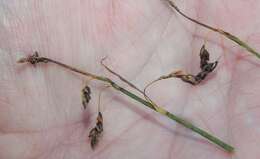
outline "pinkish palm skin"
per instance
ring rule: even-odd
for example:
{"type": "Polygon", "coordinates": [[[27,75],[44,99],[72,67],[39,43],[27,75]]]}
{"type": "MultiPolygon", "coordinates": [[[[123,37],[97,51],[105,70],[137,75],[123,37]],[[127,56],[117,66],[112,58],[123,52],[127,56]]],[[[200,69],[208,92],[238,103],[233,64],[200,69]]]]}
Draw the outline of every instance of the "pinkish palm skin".
{"type": "MultiPolygon", "coordinates": [[[[260,61],[231,42],[211,32],[191,23],[176,15],[159,0],[104,0],[100,1],[94,0],[47,0],[43,1],[25,0],[0,0],[0,159],[59,159],[64,158],[83,159],[103,159],[132,158],[143,159],[150,158],[171,159],[188,159],[192,158],[209,159],[224,159],[228,158],[241,159],[255,159],[260,157],[260,137],[259,78],[260,61]],[[78,76],[53,65],[40,65],[35,68],[25,65],[19,65],[15,62],[21,57],[31,54],[37,50],[42,56],[46,56],[94,73],[111,76],[98,64],[102,57],[108,56],[106,64],[141,88],[150,81],[161,75],[172,71],[181,69],[195,74],[199,69],[199,50],[205,39],[212,59],[220,58],[220,63],[216,70],[201,84],[195,87],[174,79],[158,83],[149,90],[150,97],[170,111],[187,119],[233,145],[236,149],[233,155],[228,154],[181,126],[110,89],[104,92],[102,100],[102,110],[104,118],[104,134],[94,152],[91,148],[88,138],[88,133],[95,124],[97,108],[98,93],[102,88],[100,83],[92,82],[92,99],[85,111],[81,105],[80,92],[86,80],[82,76],[78,76]]],[[[260,33],[260,1],[254,0],[231,0],[227,1],[211,0],[175,1],[184,12],[211,25],[217,26],[242,38],[259,50],[260,33]]]]}

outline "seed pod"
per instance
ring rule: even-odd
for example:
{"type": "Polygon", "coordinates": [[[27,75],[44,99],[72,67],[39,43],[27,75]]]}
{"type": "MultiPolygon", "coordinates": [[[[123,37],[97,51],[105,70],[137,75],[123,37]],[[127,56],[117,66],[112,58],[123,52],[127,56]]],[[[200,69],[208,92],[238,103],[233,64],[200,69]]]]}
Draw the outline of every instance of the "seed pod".
{"type": "Polygon", "coordinates": [[[103,118],[101,112],[99,112],[97,119],[96,127],[98,132],[101,133],[103,130],[103,118]]]}
{"type": "Polygon", "coordinates": [[[195,76],[195,80],[198,82],[196,83],[200,83],[203,79],[204,80],[208,74],[208,72],[203,71],[199,73],[195,76]]]}
{"type": "Polygon", "coordinates": [[[202,69],[202,71],[210,73],[211,72],[215,69],[218,63],[218,61],[216,61],[212,63],[209,63],[205,65],[204,66],[202,69]]]}
{"type": "Polygon", "coordinates": [[[209,58],[209,52],[206,50],[205,45],[203,45],[200,51],[200,67],[202,70],[204,66],[208,64],[209,58]]]}
{"type": "Polygon", "coordinates": [[[82,103],[85,110],[87,106],[87,105],[89,102],[91,98],[90,93],[91,95],[91,90],[89,86],[85,86],[82,90],[82,103]]]}
{"type": "Polygon", "coordinates": [[[90,140],[91,148],[94,149],[98,142],[100,133],[98,133],[98,131],[96,127],[95,127],[90,131],[89,136],[90,140]]]}
{"type": "Polygon", "coordinates": [[[29,57],[19,59],[17,62],[19,63],[23,63],[27,62],[30,63],[35,66],[36,64],[41,62],[46,63],[49,61],[45,58],[41,57],[40,58],[38,52],[37,51],[32,55],[27,56],[29,57]]]}
{"type": "Polygon", "coordinates": [[[101,112],[99,112],[98,115],[96,125],[93,129],[92,128],[89,134],[89,136],[91,144],[91,148],[94,149],[98,142],[101,135],[103,131],[103,118],[101,112]]]}

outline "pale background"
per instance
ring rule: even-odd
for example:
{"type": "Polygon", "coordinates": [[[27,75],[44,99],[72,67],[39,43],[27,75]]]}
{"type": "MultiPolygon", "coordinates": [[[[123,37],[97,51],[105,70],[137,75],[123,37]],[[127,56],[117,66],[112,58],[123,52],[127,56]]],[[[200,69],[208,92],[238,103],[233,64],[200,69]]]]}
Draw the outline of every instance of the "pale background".
{"type": "MultiPolygon", "coordinates": [[[[216,34],[185,20],[170,9],[159,0],[0,0],[0,159],[134,159],[145,159],[149,158],[164,159],[190,159],[194,158],[205,159],[258,159],[260,155],[259,149],[260,145],[260,100],[259,95],[260,87],[259,60],[233,43],[216,34]],[[39,51],[40,55],[49,57],[94,73],[112,76],[100,66],[99,62],[103,57],[108,56],[106,64],[141,88],[150,81],[163,74],[180,69],[196,74],[199,70],[199,50],[205,39],[212,60],[220,58],[218,67],[201,85],[193,87],[176,79],[168,80],[157,84],[149,90],[149,94],[156,102],[172,112],[181,116],[212,133],[234,146],[236,150],[233,155],[228,154],[187,129],[131,100],[111,89],[106,90],[102,99],[102,110],[104,118],[104,134],[97,148],[93,151],[90,147],[88,136],[90,129],[95,125],[98,93],[103,87],[100,82],[91,82],[92,94],[92,100],[84,112],[81,104],[80,91],[87,79],[53,65],[40,65],[35,68],[28,65],[19,65],[15,62],[21,57],[31,54],[35,51],[39,51]]],[[[260,51],[260,0],[176,0],[176,4],[187,14],[202,21],[230,32],[237,35],[260,51]]]]}

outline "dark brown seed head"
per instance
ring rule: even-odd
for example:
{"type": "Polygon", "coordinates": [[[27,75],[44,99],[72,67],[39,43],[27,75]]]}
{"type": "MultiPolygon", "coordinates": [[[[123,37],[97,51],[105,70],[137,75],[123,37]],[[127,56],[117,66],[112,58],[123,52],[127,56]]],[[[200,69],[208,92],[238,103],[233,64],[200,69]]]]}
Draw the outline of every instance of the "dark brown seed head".
{"type": "Polygon", "coordinates": [[[216,62],[206,64],[202,69],[202,71],[210,73],[211,72],[215,69],[218,63],[218,61],[214,61],[216,62]]]}
{"type": "Polygon", "coordinates": [[[98,138],[96,137],[92,137],[90,143],[91,141],[91,148],[94,149],[95,149],[96,146],[98,142],[98,138]]]}
{"type": "Polygon", "coordinates": [[[209,59],[209,52],[206,50],[205,45],[203,45],[200,51],[200,66],[201,70],[206,64],[207,66],[209,59]]]}
{"type": "Polygon", "coordinates": [[[217,61],[213,63],[209,63],[205,65],[202,69],[202,71],[195,76],[195,80],[199,83],[206,78],[207,75],[215,69],[218,63],[217,61]]]}
{"type": "Polygon", "coordinates": [[[90,93],[91,95],[91,90],[89,86],[85,86],[82,90],[82,103],[85,110],[87,106],[87,105],[89,102],[91,98],[90,93]]]}
{"type": "Polygon", "coordinates": [[[93,149],[94,149],[98,142],[98,137],[99,139],[100,134],[97,130],[96,127],[94,128],[90,131],[89,136],[92,150],[93,149]]]}
{"type": "Polygon", "coordinates": [[[98,113],[97,122],[99,122],[103,123],[103,117],[101,112],[98,113]]]}
{"type": "Polygon", "coordinates": [[[208,72],[203,71],[199,73],[195,76],[195,80],[199,83],[203,80],[205,79],[208,74],[208,72]]]}
{"type": "Polygon", "coordinates": [[[96,127],[98,132],[101,133],[103,130],[103,118],[101,112],[99,112],[97,119],[96,127]]]}
{"type": "Polygon", "coordinates": [[[39,55],[37,51],[34,53],[35,54],[29,56],[25,58],[23,58],[17,61],[19,63],[23,63],[27,62],[32,64],[33,65],[34,65],[41,62],[47,63],[48,62],[45,58],[39,57],[39,55]]]}
{"type": "Polygon", "coordinates": [[[91,146],[93,150],[94,149],[98,142],[101,135],[103,131],[103,118],[101,112],[99,112],[98,115],[97,119],[96,126],[90,131],[89,136],[91,142],[91,146]]]}

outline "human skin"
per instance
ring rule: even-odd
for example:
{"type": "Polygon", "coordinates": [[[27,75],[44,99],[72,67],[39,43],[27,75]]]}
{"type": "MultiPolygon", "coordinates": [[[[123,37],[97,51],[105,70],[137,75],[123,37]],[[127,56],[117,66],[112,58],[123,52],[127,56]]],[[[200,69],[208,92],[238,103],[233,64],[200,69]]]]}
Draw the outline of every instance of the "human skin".
{"type": "MultiPolygon", "coordinates": [[[[202,28],[184,19],[173,11],[160,0],[140,0],[136,1],[126,0],[73,0],[46,0],[42,1],[30,0],[0,0],[0,159],[72,159],[102,159],[133,158],[140,159],[153,158],[166,159],[170,158],[179,159],[201,158],[224,159],[228,158],[241,159],[255,159],[260,157],[260,133],[259,84],[259,74],[260,62],[257,58],[223,37],[202,28]],[[199,70],[199,50],[205,41],[212,61],[219,59],[219,65],[202,83],[196,86],[192,86],[177,79],[166,80],[157,83],[148,90],[148,94],[155,102],[169,111],[182,117],[213,134],[235,147],[235,152],[231,154],[224,151],[193,132],[125,96],[111,88],[105,89],[104,83],[94,81],[51,64],[40,64],[35,67],[25,64],[16,64],[17,59],[30,55],[37,50],[41,56],[48,57],[87,71],[112,78],[124,87],[129,88],[112,75],[107,72],[99,63],[103,57],[107,57],[106,64],[140,88],[144,88],[149,82],[162,75],[179,70],[196,74],[199,70]],[[101,108],[104,118],[104,132],[95,150],[91,149],[88,133],[95,125],[97,115],[98,95],[102,89],[101,108]],[[80,90],[88,83],[92,89],[91,100],[86,110],[82,108],[80,90]]],[[[260,31],[260,1],[254,0],[247,1],[239,0],[220,1],[216,0],[191,0],[175,2],[187,14],[199,20],[230,32],[240,37],[259,51],[260,31]]]]}

